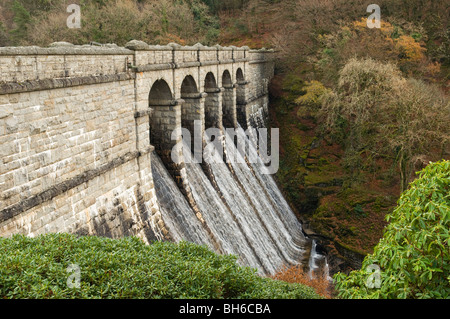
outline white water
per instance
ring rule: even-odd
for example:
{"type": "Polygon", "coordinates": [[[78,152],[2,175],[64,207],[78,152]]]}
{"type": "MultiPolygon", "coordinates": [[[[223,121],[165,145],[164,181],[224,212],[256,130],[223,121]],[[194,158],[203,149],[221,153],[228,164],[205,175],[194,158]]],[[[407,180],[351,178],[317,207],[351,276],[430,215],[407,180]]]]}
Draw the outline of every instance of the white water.
{"type": "Polygon", "coordinates": [[[320,277],[321,278],[325,278],[330,281],[332,281],[332,279],[329,275],[329,267],[325,256],[317,252],[317,244],[316,240],[313,240],[311,250],[310,257],[308,265],[309,265],[309,270],[308,274],[311,279],[320,277]]]}
{"type": "Polygon", "coordinates": [[[191,163],[186,165],[187,180],[198,208],[212,234],[208,234],[204,226],[202,225],[156,154],[152,154],[152,169],[157,197],[160,203],[163,219],[168,227],[171,236],[175,241],[186,240],[213,248],[211,236],[220,244],[220,253],[238,255],[238,263],[257,269],[260,274],[273,274],[285,265],[303,264],[306,269],[319,268],[323,256],[315,251],[314,243],[303,235],[301,224],[287,203],[272,177],[261,173],[262,161],[259,157],[258,163],[231,163],[230,168],[216,152],[213,164],[207,164],[212,174],[211,179],[215,182],[216,188],[199,164],[191,163]]]}

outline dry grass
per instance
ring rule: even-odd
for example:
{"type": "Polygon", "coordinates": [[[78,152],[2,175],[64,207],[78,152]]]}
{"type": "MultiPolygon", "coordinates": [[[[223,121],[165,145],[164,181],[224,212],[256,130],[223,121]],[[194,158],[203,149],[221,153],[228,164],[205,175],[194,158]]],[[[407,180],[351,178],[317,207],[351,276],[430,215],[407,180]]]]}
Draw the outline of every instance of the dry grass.
{"type": "Polygon", "coordinates": [[[365,165],[369,165],[368,160],[363,166],[360,155],[365,151],[372,155],[369,160],[381,157],[392,159],[397,167],[400,174],[401,191],[404,191],[409,183],[415,178],[414,169],[415,162],[421,158],[429,158],[434,161],[447,158],[450,132],[448,124],[450,120],[450,104],[447,97],[437,86],[428,84],[420,80],[406,79],[395,65],[391,63],[384,64],[372,59],[350,59],[340,73],[337,91],[324,98],[324,103],[321,111],[324,115],[329,132],[339,132],[343,136],[345,128],[339,123],[343,117],[347,122],[348,130],[340,142],[352,146],[348,148],[350,156],[346,157],[348,167],[358,171],[365,165]]]}
{"type": "Polygon", "coordinates": [[[295,265],[290,267],[284,266],[281,270],[271,277],[276,280],[284,281],[290,283],[297,283],[301,284],[306,285],[313,288],[316,292],[318,294],[330,300],[333,296],[334,289],[331,283],[324,277],[315,278],[315,276],[311,279],[308,274],[304,272],[303,268],[299,265],[295,265]]]}
{"type": "MultiPolygon", "coordinates": [[[[80,2],[80,0],[72,0],[72,3],[83,3],[81,10],[81,29],[69,29],[66,24],[67,19],[69,15],[66,11],[67,4],[63,2],[52,5],[49,11],[38,11],[36,15],[32,14],[33,20],[31,30],[39,30],[39,32],[29,32],[20,42],[24,45],[38,45],[45,46],[56,41],[65,41],[77,44],[84,44],[94,41],[102,43],[115,43],[122,46],[132,39],[142,40],[152,44],[160,44],[164,45],[170,42],[177,42],[181,44],[194,44],[198,42],[211,45],[215,43],[207,43],[214,40],[214,31],[218,33],[218,27],[214,27],[216,19],[208,13],[208,7],[201,2],[197,1],[192,2],[169,0],[149,0],[145,1],[131,0],[109,0],[107,5],[100,6],[96,1],[90,1],[80,2]]],[[[0,17],[11,10],[2,10],[0,5],[0,17]]]]}

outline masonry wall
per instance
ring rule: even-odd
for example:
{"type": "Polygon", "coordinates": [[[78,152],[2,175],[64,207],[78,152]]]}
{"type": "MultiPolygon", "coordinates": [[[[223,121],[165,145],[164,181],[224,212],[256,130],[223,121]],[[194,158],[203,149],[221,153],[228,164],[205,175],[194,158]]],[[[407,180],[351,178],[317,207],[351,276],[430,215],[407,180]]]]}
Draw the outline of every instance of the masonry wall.
{"type": "Polygon", "coordinates": [[[0,138],[2,164],[0,168],[1,217],[0,232],[4,235],[15,233],[24,233],[36,235],[47,232],[78,232],[116,237],[132,233],[142,235],[144,230],[153,238],[147,229],[148,214],[157,210],[151,178],[145,179],[146,174],[139,171],[151,172],[149,154],[137,154],[133,105],[134,99],[134,80],[128,80],[91,85],[82,85],[69,88],[0,95],[1,104],[7,115],[2,118],[2,130],[0,138]],[[146,166],[138,168],[137,162],[142,155],[148,158],[141,162],[146,166]]]}
{"type": "Polygon", "coordinates": [[[270,59],[271,51],[257,50],[251,50],[249,53],[249,61],[247,71],[247,76],[250,80],[245,89],[245,102],[242,108],[245,109],[246,122],[247,126],[258,127],[266,127],[268,118],[269,93],[268,90],[269,84],[274,74],[274,62],[270,59]]]}
{"type": "Polygon", "coordinates": [[[48,79],[69,78],[98,75],[117,74],[127,71],[127,63],[133,61],[134,51],[112,45],[102,47],[65,45],[56,43],[53,47],[46,48],[34,47],[11,47],[1,48],[0,57],[0,83],[19,82],[48,79]]]}
{"type": "Polygon", "coordinates": [[[134,60],[134,51],[112,45],[103,47],[57,45],[50,48],[1,48],[0,53],[0,159],[0,236],[7,236],[17,233],[33,236],[50,232],[65,232],[114,237],[136,235],[148,241],[162,238],[164,234],[151,176],[150,143],[140,149],[137,142],[135,111],[135,86],[134,75],[127,66],[134,60]]]}

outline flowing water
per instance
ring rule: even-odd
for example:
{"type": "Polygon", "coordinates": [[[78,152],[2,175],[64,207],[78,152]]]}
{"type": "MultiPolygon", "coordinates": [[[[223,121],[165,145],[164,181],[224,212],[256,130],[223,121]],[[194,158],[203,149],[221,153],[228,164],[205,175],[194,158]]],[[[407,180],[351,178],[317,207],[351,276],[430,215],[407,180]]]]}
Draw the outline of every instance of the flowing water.
{"type": "Polygon", "coordinates": [[[240,264],[257,269],[260,274],[273,274],[285,266],[301,264],[307,272],[312,273],[326,268],[326,261],[324,256],[317,253],[315,249],[316,242],[304,236],[301,225],[277,186],[271,175],[262,174],[263,161],[258,157],[257,163],[250,163],[243,158],[235,163],[224,162],[223,157],[216,153],[210,158],[205,158],[203,166],[195,163],[186,163],[186,175],[194,199],[207,227],[202,224],[173,180],[158,155],[152,153],[152,169],[156,192],[161,208],[162,215],[172,238],[176,241],[184,240],[207,246],[221,253],[237,255],[240,264]],[[220,247],[214,246],[213,242],[218,243],[220,247]]]}
{"type": "Polygon", "coordinates": [[[161,213],[165,223],[170,230],[171,237],[177,242],[183,240],[195,243],[201,245],[205,245],[212,249],[214,246],[194,212],[166,169],[161,159],[154,151],[151,155],[152,167],[152,173],[161,213]]]}

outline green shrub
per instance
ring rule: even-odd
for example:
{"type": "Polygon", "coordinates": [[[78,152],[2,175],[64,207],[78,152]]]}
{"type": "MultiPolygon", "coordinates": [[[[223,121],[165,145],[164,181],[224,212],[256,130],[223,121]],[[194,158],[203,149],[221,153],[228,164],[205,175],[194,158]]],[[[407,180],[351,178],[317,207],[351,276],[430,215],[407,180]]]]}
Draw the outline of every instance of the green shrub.
{"type": "Polygon", "coordinates": [[[375,248],[373,254],[366,256],[363,262],[361,270],[351,272],[348,276],[340,273],[334,276],[337,290],[341,298],[450,298],[450,292],[450,186],[450,161],[444,161],[428,165],[420,174],[420,178],[411,183],[409,189],[403,193],[395,210],[386,218],[390,223],[386,228],[383,237],[375,248]],[[380,287],[369,288],[368,281],[371,282],[375,275],[370,269],[371,265],[377,265],[380,269],[380,287]]]}
{"type": "Polygon", "coordinates": [[[11,34],[16,42],[20,44],[22,40],[26,35],[28,31],[29,25],[31,21],[31,14],[19,1],[15,0],[12,5],[12,9],[11,9],[14,14],[14,22],[15,28],[11,30],[11,34]]]}
{"type": "Polygon", "coordinates": [[[78,237],[67,234],[50,234],[32,238],[16,235],[8,239],[0,237],[0,298],[130,298],[293,298],[319,298],[311,288],[297,284],[290,284],[258,276],[255,270],[236,264],[236,257],[232,255],[218,255],[204,247],[185,242],[178,243],[156,242],[151,245],[146,245],[138,239],[132,237],[116,240],[98,237],[78,237]],[[67,283],[73,273],[66,271],[72,263],[80,268],[80,288],[70,288],[67,283]]]}

